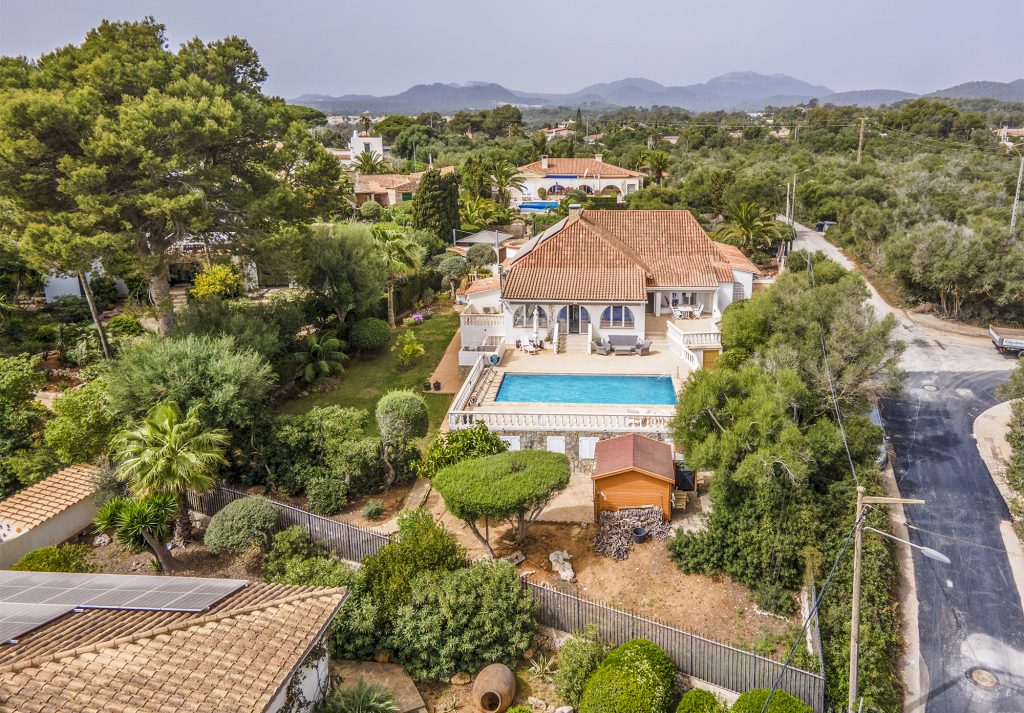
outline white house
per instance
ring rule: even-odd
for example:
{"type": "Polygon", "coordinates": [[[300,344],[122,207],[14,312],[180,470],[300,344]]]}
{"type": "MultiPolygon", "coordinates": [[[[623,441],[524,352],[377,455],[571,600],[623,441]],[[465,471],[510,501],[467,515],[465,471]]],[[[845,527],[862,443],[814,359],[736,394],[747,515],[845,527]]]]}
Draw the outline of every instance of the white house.
{"type": "Polygon", "coordinates": [[[349,166],[355,163],[360,153],[369,152],[375,154],[380,158],[391,158],[390,147],[384,146],[382,137],[372,136],[365,132],[353,130],[347,149],[329,148],[325,149],[336,158],[342,165],[349,166]]]}
{"type": "Polygon", "coordinates": [[[466,291],[467,308],[461,316],[462,365],[472,364],[482,351],[534,341],[551,340],[554,350],[566,350],[569,343],[588,353],[602,344],[626,338],[638,344],[653,335],[667,340],[671,351],[687,349],[689,364],[710,365],[721,351],[720,312],[733,301],[750,298],[758,268],[736,248],[712,241],[689,211],[647,210],[583,210],[572,208],[568,217],[522,245],[498,280],[466,291]]]}
{"type": "Polygon", "coordinates": [[[524,182],[523,190],[512,190],[512,204],[518,205],[524,202],[547,199],[557,199],[573,190],[579,190],[589,195],[614,196],[620,201],[627,195],[642,188],[645,174],[603,162],[603,154],[598,154],[593,158],[558,158],[542,156],[539,161],[519,167],[518,175],[524,182]]]}

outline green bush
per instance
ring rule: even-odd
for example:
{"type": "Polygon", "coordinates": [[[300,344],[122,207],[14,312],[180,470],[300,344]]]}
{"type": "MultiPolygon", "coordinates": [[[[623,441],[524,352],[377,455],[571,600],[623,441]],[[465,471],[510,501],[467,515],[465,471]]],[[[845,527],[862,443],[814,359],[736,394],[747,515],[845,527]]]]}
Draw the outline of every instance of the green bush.
{"type": "Polygon", "coordinates": [[[191,295],[197,299],[206,299],[211,298],[228,299],[237,297],[241,294],[243,287],[243,282],[241,274],[236,266],[232,264],[222,263],[207,266],[200,273],[195,276],[191,295]]]}
{"type": "Polygon", "coordinates": [[[207,548],[214,554],[225,552],[239,554],[255,544],[263,548],[268,546],[279,519],[279,514],[276,508],[266,499],[258,497],[246,497],[230,503],[213,516],[205,533],[204,542],[207,548]]]}
{"type": "Polygon", "coordinates": [[[11,566],[12,570],[20,571],[84,573],[92,571],[94,567],[88,562],[91,558],[91,549],[86,545],[62,544],[55,546],[48,546],[32,550],[11,566]]]}
{"type": "Polygon", "coordinates": [[[359,213],[361,219],[373,222],[380,220],[383,212],[383,206],[379,203],[371,199],[361,204],[359,208],[359,213]]]}
{"type": "Polygon", "coordinates": [[[343,509],[348,502],[348,486],[342,474],[326,469],[306,482],[307,501],[310,510],[321,515],[333,515],[343,509]]]}
{"type": "Polygon", "coordinates": [[[87,321],[91,319],[91,313],[85,299],[71,295],[66,295],[54,299],[45,306],[44,311],[52,315],[55,321],[62,324],[69,324],[87,321]]]}
{"type": "Polygon", "coordinates": [[[366,353],[373,353],[381,351],[390,344],[392,334],[387,322],[381,319],[371,317],[359,320],[353,324],[348,336],[348,342],[357,352],[366,353]]]}
{"type": "Polygon", "coordinates": [[[417,467],[419,476],[430,477],[443,468],[473,458],[499,454],[508,451],[508,444],[497,435],[490,432],[484,422],[478,422],[473,427],[440,433],[431,444],[417,467]]]}
{"type": "Polygon", "coordinates": [[[607,644],[598,637],[596,628],[592,623],[585,630],[576,632],[566,640],[560,651],[558,667],[554,675],[554,686],[563,702],[567,705],[578,707],[586,683],[606,655],[608,648],[607,644]]]}
{"type": "Polygon", "coordinates": [[[361,676],[355,686],[335,689],[314,709],[317,713],[398,713],[399,709],[393,692],[382,684],[367,684],[361,676]]]}
{"type": "MultiPolygon", "coordinates": [[[[751,689],[740,695],[730,709],[730,713],[760,713],[769,694],[768,689],[751,689]]],[[[811,708],[792,696],[781,691],[776,691],[772,696],[765,713],[811,713],[811,708]]]]}
{"type": "Polygon", "coordinates": [[[671,699],[675,676],[675,668],[665,652],[652,642],[644,639],[637,639],[627,642],[612,650],[600,664],[600,668],[614,668],[627,674],[644,693],[645,697],[650,699],[656,710],[666,710],[671,699]]]}
{"type": "Polygon", "coordinates": [[[89,279],[89,283],[97,308],[100,312],[113,308],[117,304],[119,297],[115,279],[106,275],[95,275],[89,279]]]}
{"type": "Polygon", "coordinates": [[[283,573],[288,561],[294,559],[307,559],[315,556],[318,552],[318,548],[311,540],[306,530],[302,526],[294,525],[277,533],[273,536],[271,546],[265,558],[264,573],[271,578],[283,573]]]}
{"type": "Polygon", "coordinates": [[[364,505],[362,509],[362,515],[368,519],[376,519],[384,512],[384,503],[378,499],[369,499],[364,505]]]}
{"type": "Polygon", "coordinates": [[[143,334],[145,331],[138,319],[128,315],[117,315],[109,320],[105,325],[106,329],[111,335],[118,336],[137,336],[143,334]]]}
{"type": "Polygon", "coordinates": [[[531,594],[523,589],[516,569],[505,561],[480,561],[467,568],[450,572],[428,572],[416,577],[412,584],[413,593],[409,603],[399,608],[395,621],[392,639],[397,659],[414,678],[438,680],[447,678],[455,672],[474,673],[484,666],[496,662],[512,665],[523,655],[536,629],[536,602],[531,594]]]}
{"type": "Polygon", "coordinates": [[[378,402],[376,408],[376,418],[382,439],[387,443],[399,443],[411,438],[425,436],[429,426],[429,415],[425,400],[421,394],[405,390],[394,390],[386,393],[378,402]]]}
{"type": "Polygon", "coordinates": [[[516,705],[507,709],[505,713],[534,713],[532,708],[522,705],[516,705]]]}
{"type": "Polygon", "coordinates": [[[332,587],[348,586],[355,580],[355,571],[353,567],[325,556],[319,556],[308,558],[294,557],[280,563],[273,576],[267,576],[274,583],[307,586],[332,587]]]}
{"type": "Polygon", "coordinates": [[[46,444],[61,461],[68,464],[88,461],[107,452],[109,440],[121,423],[121,419],[111,409],[105,383],[102,379],[96,379],[64,392],[53,404],[54,417],[45,424],[44,435],[46,444]]]}
{"type": "Polygon", "coordinates": [[[586,684],[578,709],[580,713],[665,713],[666,707],[652,696],[653,692],[627,673],[617,668],[601,666],[591,677],[586,684]]]}
{"type": "Polygon", "coordinates": [[[676,709],[676,713],[726,713],[727,707],[723,701],[710,692],[703,689],[695,688],[686,692],[682,697],[676,709]]]}

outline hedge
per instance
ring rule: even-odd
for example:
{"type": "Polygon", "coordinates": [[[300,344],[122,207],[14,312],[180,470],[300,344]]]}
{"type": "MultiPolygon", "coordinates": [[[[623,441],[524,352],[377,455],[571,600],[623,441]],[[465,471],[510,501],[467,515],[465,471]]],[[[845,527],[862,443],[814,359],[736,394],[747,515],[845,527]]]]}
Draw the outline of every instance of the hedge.
{"type": "Polygon", "coordinates": [[[391,329],[385,320],[371,317],[357,321],[353,325],[348,336],[348,341],[352,348],[359,352],[379,352],[389,345],[392,337],[391,329]]]}
{"type": "Polygon", "coordinates": [[[11,570],[20,571],[81,573],[89,572],[95,569],[90,565],[91,551],[87,545],[62,544],[55,546],[47,546],[30,551],[11,566],[11,570]]]}
{"type": "MultiPolygon", "coordinates": [[[[765,713],[811,713],[812,709],[799,700],[788,694],[777,690],[772,696],[765,713]]],[[[761,713],[764,703],[770,692],[766,689],[751,689],[741,695],[730,709],[730,713],[761,713]]]]}
{"type": "Polygon", "coordinates": [[[710,692],[704,689],[694,688],[684,694],[681,699],[676,709],[675,713],[726,713],[727,707],[725,703],[719,698],[710,692]]]}

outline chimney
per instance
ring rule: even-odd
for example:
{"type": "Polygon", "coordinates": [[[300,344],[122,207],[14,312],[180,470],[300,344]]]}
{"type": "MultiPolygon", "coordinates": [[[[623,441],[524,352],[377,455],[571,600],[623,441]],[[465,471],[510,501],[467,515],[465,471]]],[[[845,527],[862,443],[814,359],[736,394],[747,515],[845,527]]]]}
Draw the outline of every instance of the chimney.
{"type": "Polygon", "coordinates": [[[547,155],[542,155],[540,158],[541,168],[545,170],[549,168],[549,161],[547,155]]]}
{"type": "Polygon", "coordinates": [[[603,162],[603,154],[601,153],[596,153],[594,157],[597,162],[603,162]]]}
{"type": "Polygon", "coordinates": [[[582,210],[581,204],[573,203],[568,206],[568,217],[573,220],[580,218],[582,210]]]}

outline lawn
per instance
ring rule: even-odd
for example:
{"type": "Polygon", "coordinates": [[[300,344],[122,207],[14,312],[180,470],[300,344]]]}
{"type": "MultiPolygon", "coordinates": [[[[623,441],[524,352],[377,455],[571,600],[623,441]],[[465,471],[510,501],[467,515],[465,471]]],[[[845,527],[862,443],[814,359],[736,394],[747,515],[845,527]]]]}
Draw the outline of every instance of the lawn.
{"type": "MultiPolygon", "coordinates": [[[[303,413],[316,406],[337,405],[365,409],[372,414],[380,397],[389,390],[406,388],[422,393],[422,385],[431,375],[459,326],[459,316],[453,312],[436,315],[413,329],[418,340],[424,344],[425,352],[410,369],[398,371],[395,353],[388,350],[368,357],[354,358],[349,362],[337,388],[323,392],[315,392],[282,404],[281,411],[287,413],[303,413]]],[[[436,431],[443,419],[453,394],[425,394],[430,416],[431,433],[436,431]]],[[[378,432],[373,422],[368,430],[373,434],[378,432]]],[[[396,334],[406,331],[408,327],[399,327],[396,334]]]]}

